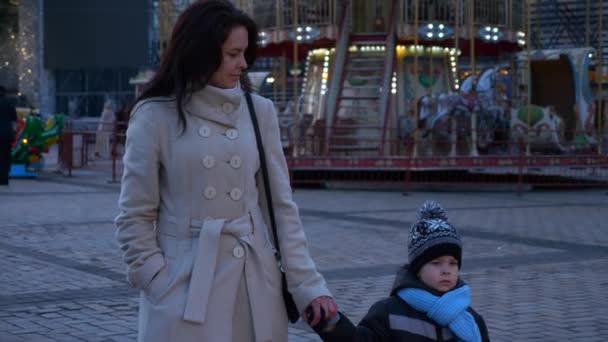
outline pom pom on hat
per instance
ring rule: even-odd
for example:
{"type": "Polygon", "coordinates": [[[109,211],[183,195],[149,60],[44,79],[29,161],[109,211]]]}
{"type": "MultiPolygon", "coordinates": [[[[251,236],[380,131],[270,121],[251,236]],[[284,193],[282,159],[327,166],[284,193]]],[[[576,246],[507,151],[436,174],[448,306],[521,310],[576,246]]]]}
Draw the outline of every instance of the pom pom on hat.
{"type": "Polygon", "coordinates": [[[437,202],[433,201],[425,201],[424,203],[418,211],[418,219],[421,220],[439,219],[447,221],[447,216],[445,211],[437,202]]]}

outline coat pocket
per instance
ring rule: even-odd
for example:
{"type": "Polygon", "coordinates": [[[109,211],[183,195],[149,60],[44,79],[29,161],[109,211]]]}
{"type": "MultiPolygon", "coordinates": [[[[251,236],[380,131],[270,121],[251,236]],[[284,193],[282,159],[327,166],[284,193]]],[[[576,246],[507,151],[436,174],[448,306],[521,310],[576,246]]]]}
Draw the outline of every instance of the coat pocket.
{"type": "Polygon", "coordinates": [[[178,240],[172,231],[160,231],[157,236],[157,240],[164,256],[165,265],[150,282],[148,286],[144,289],[144,293],[150,302],[157,304],[170,293],[175,285],[177,279],[182,271],[183,257],[183,253],[179,253],[178,246],[178,240]]]}
{"type": "Polygon", "coordinates": [[[165,295],[169,288],[170,276],[169,267],[169,261],[165,258],[165,264],[161,270],[155,275],[147,286],[142,290],[150,302],[157,303],[165,295]]]}

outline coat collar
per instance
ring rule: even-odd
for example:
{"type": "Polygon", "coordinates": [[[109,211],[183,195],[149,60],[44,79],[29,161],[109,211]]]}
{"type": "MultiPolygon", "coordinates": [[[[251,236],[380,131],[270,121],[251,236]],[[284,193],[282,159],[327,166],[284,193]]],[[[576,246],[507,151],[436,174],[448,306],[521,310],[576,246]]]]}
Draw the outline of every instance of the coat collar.
{"type": "Polygon", "coordinates": [[[238,83],[235,88],[229,89],[224,89],[208,85],[201,89],[193,93],[191,99],[185,104],[185,109],[189,114],[227,126],[235,128],[236,126],[239,114],[239,110],[243,93],[238,83]]]}

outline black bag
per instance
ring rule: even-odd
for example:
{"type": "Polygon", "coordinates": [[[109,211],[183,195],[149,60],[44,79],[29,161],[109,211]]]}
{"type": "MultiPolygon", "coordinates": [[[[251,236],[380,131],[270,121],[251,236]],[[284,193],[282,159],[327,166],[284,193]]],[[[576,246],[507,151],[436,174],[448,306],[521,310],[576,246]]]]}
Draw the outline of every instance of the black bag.
{"type": "Polygon", "coordinates": [[[283,297],[285,306],[289,321],[293,323],[297,322],[300,316],[298,310],[291,294],[288,290],[285,272],[282,266],[280,249],[278,240],[276,223],[274,213],[270,188],[269,179],[266,162],[265,155],[256,115],[250,93],[246,92],[245,95],[255,133],[264,185],[266,197],[268,204],[269,217],[272,229],[275,249],[276,249],[275,257],[277,261],[281,275],[281,283],[283,297]]]}

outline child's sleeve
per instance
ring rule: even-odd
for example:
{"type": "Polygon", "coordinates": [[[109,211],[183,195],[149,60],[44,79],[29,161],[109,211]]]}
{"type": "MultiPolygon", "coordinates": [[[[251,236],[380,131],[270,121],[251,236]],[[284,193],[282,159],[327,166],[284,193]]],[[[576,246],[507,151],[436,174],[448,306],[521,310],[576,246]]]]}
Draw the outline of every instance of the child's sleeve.
{"type": "Polygon", "coordinates": [[[479,327],[482,340],[482,342],[490,342],[489,334],[484,320],[480,316],[480,324],[478,324],[479,327]]]}
{"type": "Polygon", "coordinates": [[[483,318],[480,314],[473,310],[472,310],[474,318],[477,324],[480,331],[481,338],[482,342],[490,342],[489,334],[488,331],[487,327],[483,318]]]}
{"type": "Polygon", "coordinates": [[[372,306],[366,315],[356,327],[343,313],[340,313],[340,319],[334,329],[330,332],[326,332],[320,335],[323,341],[330,342],[345,342],[349,341],[356,342],[377,342],[390,341],[389,329],[387,315],[386,303],[382,302],[378,302],[372,306]]]}

